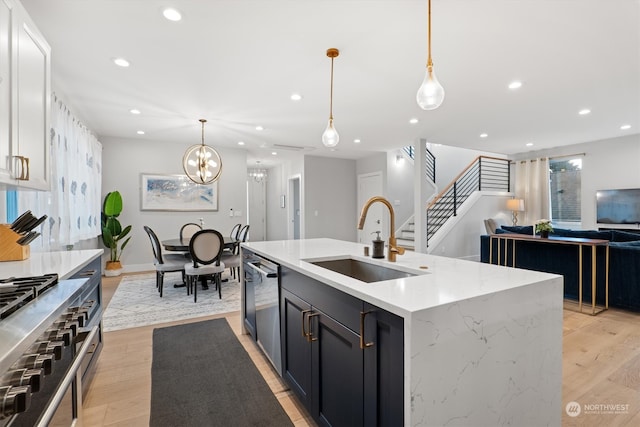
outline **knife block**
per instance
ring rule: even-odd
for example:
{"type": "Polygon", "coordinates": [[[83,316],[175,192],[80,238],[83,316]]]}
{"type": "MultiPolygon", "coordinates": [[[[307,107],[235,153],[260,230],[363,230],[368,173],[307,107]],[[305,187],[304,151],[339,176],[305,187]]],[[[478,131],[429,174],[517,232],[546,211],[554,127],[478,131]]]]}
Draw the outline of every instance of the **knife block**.
{"type": "Polygon", "coordinates": [[[20,245],[15,242],[23,236],[11,230],[10,226],[6,224],[0,224],[0,261],[20,261],[29,258],[30,254],[30,245],[20,245]]]}

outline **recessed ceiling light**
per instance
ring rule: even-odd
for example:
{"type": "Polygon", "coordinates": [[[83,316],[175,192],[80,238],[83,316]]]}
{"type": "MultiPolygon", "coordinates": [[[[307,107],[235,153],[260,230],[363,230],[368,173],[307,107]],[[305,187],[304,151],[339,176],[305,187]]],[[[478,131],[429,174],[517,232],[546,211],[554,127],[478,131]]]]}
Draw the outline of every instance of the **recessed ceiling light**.
{"type": "Polygon", "coordinates": [[[242,146],[245,145],[245,142],[241,141],[240,140],[237,144],[242,146]]]}
{"type": "Polygon", "coordinates": [[[508,86],[509,89],[514,90],[519,88],[522,87],[522,82],[518,81],[512,81],[508,86]]]}
{"type": "Polygon", "coordinates": [[[354,139],[354,140],[353,142],[357,144],[361,143],[361,140],[359,139],[354,139]]]}
{"type": "Polygon", "coordinates": [[[525,146],[529,146],[528,147],[535,145],[531,142],[529,142],[525,144],[527,145],[525,146]]]}
{"type": "Polygon", "coordinates": [[[581,115],[586,115],[591,113],[591,110],[589,109],[584,109],[580,110],[578,114],[581,115]]]}
{"type": "Polygon", "coordinates": [[[487,138],[488,136],[488,134],[486,133],[482,133],[478,136],[480,136],[480,138],[487,138]]]}
{"type": "Polygon", "coordinates": [[[172,8],[168,8],[163,10],[163,15],[167,20],[174,21],[180,21],[182,17],[181,16],[180,12],[175,9],[172,8]]]}
{"type": "Polygon", "coordinates": [[[257,126],[254,128],[258,131],[261,131],[265,129],[261,126],[257,126]]]}
{"type": "Polygon", "coordinates": [[[271,154],[275,156],[276,154],[277,156],[277,152],[273,151],[275,152],[271,152],[271,154]]]}
{"type": "Polygon", "coordinates": [[[295,93],[290,96],[290,99],[294,101],[298,101],[302,99],[302,96],[299,94],[295,93]]]}
{"type": "Polygon", "coordinates": [[[420,121],[416,118],[411,118],[409,121],[410,124],[416,124],[420,121]]]}
{"type": "Polygon", "coordinates": [[[121,67],[129,67],[130,65],[129,61],[123,58],[116,58],[112,60],[115,64],[121,67]]]}
{"type": "Polygon", "coordinates": [[[138,130],[137,133],[139,135],[144,135],[145,133],[144,131],[140,130],[138,130]]]}
{"type": "Polygon", "coordinates": [[[626,124],[619,127],[621,128],[619,129],[623,130],[627,130],[631,128],[631,125],[626,124]]]}
{"type": "Polygon", "coordinates": [[[137,115],[141,114],[141,111],[137,109],[131,109],[130,112],[132,114],[137,115]]]}

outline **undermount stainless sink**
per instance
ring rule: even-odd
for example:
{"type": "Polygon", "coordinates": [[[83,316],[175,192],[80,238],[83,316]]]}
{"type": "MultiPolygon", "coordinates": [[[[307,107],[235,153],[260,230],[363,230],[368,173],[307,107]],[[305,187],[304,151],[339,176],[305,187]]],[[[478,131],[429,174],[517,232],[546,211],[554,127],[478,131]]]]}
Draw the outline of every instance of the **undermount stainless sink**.
{"type": "Polygon", "coordinates": [[[365,282],[370,283],[403,278],[413,277],[424,273],[415,273],[403,271],[365,262],[350,258],[343,258],[331,260],[319,261],[306,260],[315,265],[356,279],[365,282]]]}

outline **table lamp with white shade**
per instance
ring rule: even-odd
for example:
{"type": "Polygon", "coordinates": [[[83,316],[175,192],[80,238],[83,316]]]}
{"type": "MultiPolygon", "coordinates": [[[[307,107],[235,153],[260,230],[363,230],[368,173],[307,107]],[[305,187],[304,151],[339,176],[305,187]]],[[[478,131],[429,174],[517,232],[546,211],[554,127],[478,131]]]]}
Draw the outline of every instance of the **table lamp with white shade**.
{"type": "Polygon", "coordinates": [[[512,211],[512,218],[513,226],[517,226],[517,213],[519,212],[523,212],[524,210],[524,200],[522,199],[518,199],[514,198],[512,199],[508,199],[506,205],[507,209],[508,209],[512,211]]]}

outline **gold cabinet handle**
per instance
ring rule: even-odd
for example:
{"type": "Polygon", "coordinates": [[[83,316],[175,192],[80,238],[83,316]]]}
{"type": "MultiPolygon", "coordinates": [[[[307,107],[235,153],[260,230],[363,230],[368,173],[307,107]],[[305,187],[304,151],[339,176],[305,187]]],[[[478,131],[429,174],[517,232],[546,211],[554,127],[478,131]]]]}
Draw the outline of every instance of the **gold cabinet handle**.
{"type": "Polygon", "coordinates": [[[365,343],[365,319],[366,315],[372,312],[372,310],[364,312],[360,312],[360,349],[365,349],[373,346],[375,342],[371,342],[365,343]]]}
{"type": "Polygon", "coordinates": [[[29,158],[25,157],[22,157],[23,165],[24,168],[23,171],[26,170],[23,180],[28,181],[30,178],[30,171],[29,158]]]}
{"type": "Polygon", "coordinates": [[[312,317],[319,316],[319,313],[312,313],[307,316],[307,321],[308,331],[307,340],[308,342],[312,342],[318,340],[318,338],[317,337],[313,337],[312,328],[312,317]]]}
{"type": "Polygon", "coordinates": [[[28,169],[29,161],[27,157],[21,156],[13,156],[15,163],[16,178],[14,179],[21,180],[29,180],[29,175],[28,169]]]}
{"type": "Polygon", "coordinates": [[[301,312],[302,318],[302,336],[308,339],[309,341],[309,333],[306,332],[305,327],[305,318],[306,314],[310,313],[313,311],[310,309],[306,309],[308,310],[304,310],[301,312]]]}
{"type": "Polygon", "coordinates": [[[13,156],[16,161],[16,169],[20,168],[19,173],[16,173],[16,179],[18,180],[29,181],[29,158],[22,156],[13,156]]]}

